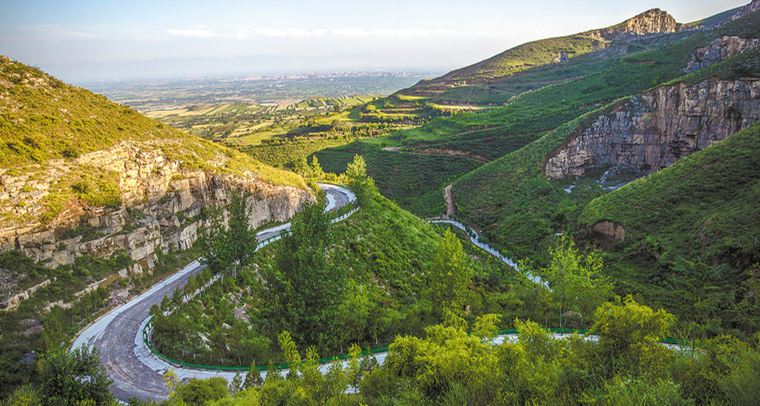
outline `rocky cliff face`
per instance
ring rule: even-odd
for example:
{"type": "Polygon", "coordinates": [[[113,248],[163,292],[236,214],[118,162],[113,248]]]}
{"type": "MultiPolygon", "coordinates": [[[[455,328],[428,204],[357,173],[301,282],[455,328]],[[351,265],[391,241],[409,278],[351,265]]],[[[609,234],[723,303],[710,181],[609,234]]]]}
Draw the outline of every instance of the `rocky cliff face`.
{"type": "Polygon", "coordinates": [[[745,6],[735,14],[725,21],[727,22],[735,20],[753,12],[760,10],[760,0],[753,0],[745,6]]]}
{"type": "MultiPolygon", "coordinates": [[[[199,216],[203,207],[209,205],[226,205],[231,189],[242,190],[252,193],[247,202],[253,207],[250,223],[255,226],[271,221],[283,221],[293,216],[303,202],[315,200],[313,196],[304,190],[293,187],[271,185],[261,181],[252,173],[222,174],[209,171],[183,169],[179,162],[168,159],[155,143],[147,144],[127,140],[107,150],[90,153],[69,162],[59,160],[25,170],[22,175],[11,175],[6,172],[0,175],[0,218],[4,219],[0,233],[0,250],[20,249],[28,256],[50,267],[72,263],[77,256],[84,255],[107,257],[118,251],[125,251],[136,263],[128,272],[137,275],[152,268],[155,260],[154,250],[186,249],[193,244],[204,225],[199,216]],[[38,212],[50,195],[55,193],[56,180],[93,167],[101,168],[117,173],[121,200],[125,203],[119,208],[91,207],[81,201],[69,201],[58,215],[48,223],[37,221],[33,215],[38,212]],[[61,238],[65,230],[77,227],[82,220],[99,232],[99,238],[83,242],[83,237],[61,238]],[[19,224],[19,219],[30,219],[26,224],[19,224]]],[[[224,164],[225,158],[221,153],[217,164],[224,164]]]]}
{"type": "Polygon", "coordinates": [[[607,40],[612,40],[627,36],[656,34],[676,32],[682,28],[682,25],[676,22],[675,19],[666,12],[659,9],[651,9],[632,18],[616,26],[589,32],[588,34],[607,40]]]}
{"type": "Polygon", "coordinates": [[[715,40],[709,45],[705,47],[697,48],[688,59],[686,66],[683,70],[686,73],[692,73],[730,58],[749,50],[756,49],[760,43],[760,39],[755,38],[747,39],[734,36],[724,36],[715,40]]]}
{"type": "Polygon", "coordinates": [[[578,129],[568,137],[566,143],[551,154],[545,168],[546,177],[553,178],[586,175],[605,167],[618,165],[645,174],[673,164],[678,159],[705,148],[730,136],[760,119],[760,79],[746,79],[729,81],[713,78],[691,86],[684,82],[669,86],[664,86],[616,104],[608,111],[596,117],[590,125],[578,129]]]}

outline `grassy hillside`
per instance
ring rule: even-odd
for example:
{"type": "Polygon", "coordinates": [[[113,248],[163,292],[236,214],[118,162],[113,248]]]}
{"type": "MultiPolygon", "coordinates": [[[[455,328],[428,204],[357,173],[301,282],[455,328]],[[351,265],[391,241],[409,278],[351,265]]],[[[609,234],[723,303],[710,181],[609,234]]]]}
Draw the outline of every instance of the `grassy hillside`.
{"type": "MultiPolygon", "coordinates": [[[[368,174],[375,179],[379,190],[382,194],[418,216],[427,217],[445,214],[445,202],[443,196],[443,188],[459,177],[479,167],[482,163],[467,157],[436,155],[423,155],[385,150],[382,149],[383,139],[360,140],[344,146],[322,150],[314,154],[325,171],[335,173],[343,173],[346,169],[346,162],[350,162],[356,154],[362,155],[366,161],[368,174]]],[[[387,140],[392,146],[394,140],[387,140]]]]}
{"type": "Polygon", "coordinates": [[[609,64],[625,56],[680,41],[694,35],[694,31],[679,31],[671,17],[658,10],[651,10],[615,26],[566,36],[535,41],[515,47],[478,63],[450,72],[441,77],[423,81],[410,88],[402,90],[399,94],[425,96],[437,102],[481,104],[501,104],[509,101],[511,97],[525,92],[603,71],[609,64]],[[676,32],[664,32],[651,36],[628,36],[627,32],[642,28],[642,23],[656,16],[673,21],[676,32]]]}
{"type": "Polygon", "coordinates": [[[444,78],[460,81],[476,80],[480,78],[491,79],[506,76],[535,67],[558,62],[560,52],[565,52],[572,56],[580,56],[603,48],[608,41],[584,35],[574,35],[570,36],[553,38],[536,41],[521,45],[478,63],[467,67],[456,70],[444,76],[444,78]]]}
{"type": "Polygon", "coordinates": [[[680,257],[691,259],[700,258],[712,265],[727,263],[737,270],[743,270],[760,260],[760,246],[756,240],[760,235],[760,143],[760,125],[755,125],[711,147],[680,160],[672,166],[653,174],[637,180],[589,203],[578,218],[579,227],[588,227],[603,219],[623,225],[626,238],[606,248],[608,261],[613,262],[621,275],[641,282],[656,283],[666,269],[680,257]]]}
{"type": "MultiPolygon", "coordinates": [[[[432,308],[427,293],[430,286],[427,274],[440,243],[443,230],[423,221],[382,196],[374,194],[360,210],[350,218],[331,226],[335,239],[326,253],[335,265],[348,271],[346,295],[335,318],[341,334],[326,348],[320,349],[323,356],[340,354],[352,343],[375,348],[389,343],[399,334],[423,335],[425,327],[438,321],[437,310],[432,308]]],[[[228,278],[223,291],[220,283],[169,317],[169,322],[183,331],[186,342],[180,344],[170,333],[155,335],[158,345],[165,354],[195,362],[218,363],[221,357],[227,365],[250,365],[252,358],[262,365],[270,360],[283,361],[277,343],[277,336],[284,328],[277,323],[282,311],[263,295],[238,295],[249,286],[258,287],[259,273],[268,279],[276,274],[276,255],[281,243],[276,242],[256,252],[257,273],[244,271],[231,287],[232,278],[228,278]],[[221,356],[192,341],[193,331],[210,336],[224,336],[215,342],[229,343],[221,356]],[[248,310],[249,324],[233,316],[233,309],[244,305],[248,310]],[[222,322],[234,327],[230,330],[220,329],[222,322]],[[195,354],[182,353],[192,347],[195,354]]],[[[473,282],[463,298],[469,310],[465,316],[470,323],[487,312],[504,313],[505,326],[516,316],[525,316],[525,311],[517,306],[519,295],[533,295],[532,288],[526,288],[526,280],[504,265],[497,263],[481,251],[468,247],[470,256],[465,258],[467,268],[473,271],[473,282]]]]}
{"type": "Polygon", "coordinates": [[[4,227],[44,223],[56,218],[72,201],[81,200],[92,206],[121,206],[120,189],[124,174],[81,162],[78,158],[125,143],[137,146],[145,151],[160,151],[165,160],[178,162],[181,168],[227,173],[250,178],[254,177],[269,183],[306,187],[301,176],[265,165],[240,152],[192,136],[145,117],[127,107],[118,105],[86,90],[65,84],[35,68],[0,57],[0,173],[5,194],[0,194],[0,220],[4,227]]]}
{"type": "Polygon", "coordinates": [[[162,149],[169,159],[179,159],[187,167],[232,172],[248,169],[266,181],[277,184],[289,184],[303,187],[304,183],[299,177],[267,166],[234,151],[196,138],[147,118],[127,107],[110,102],[104,97],[81,88],[65,84],[37,69],[11,60],[6,57],[0,57],[0,117],[0,136],[3,141],[0,145],[0,168],[19,168],[42,164],[51,159],[73,160],[81,155],[109,148],[125,140],[147,143],[162,149]],[[222,167],[210,165],[211,161],[218,159],[221,154],[236,162],[222,167]]]}
{"type": "MultiPolygon", "coordinates": [[[[586,187],[566,194],[561,183],[545,180],[543,167],[546,156],[563,142],[573,129],[606,112],[604,108],[565,124],[522,149],[481,167],[457,181],[453,189],[459,212],[483,228],[490,238],[515,255],[542,255],[550,235],[565,230],[588,199],[601,192],[586,187]]],[[[686,41],[660,49],[627,57],[605,72],[525,95],[520,101],[499,110],[469,117],[462,115],[432,123],[427,128],[437,125],[436,131],[443,134],[443,127],[463,127],[466,119],[479,119],[484,126],[490,124],[495,117],[515,108],[515,114],[530,114],[536,110],[535,117],[525,124],[517,123],[513,126],[545,126],[553,120],[562,118],[561,100],[576,100],[586,106],[594,99],[604,103],[618,95],[638,93],[659,82],[692,81],[714,76],[729,78],[739,75],[760,76],[760,69],[746,68],[740,72],[721,69],[725,66],[742,65],[743,60],[752,56],[748,53],[704,70],[700,74],[683,77],[680,69],[693,49],[707,44],[713,39],[725,35],[737,35],[747,37],[758,37],[760,26],[758,12],[731,23],[720,29],[706,32],[686,41]],[[548,112],[539,120],[539,110],[548,112]]],[[[424,139],[424,127],[417,130],[419,139],[424,139]]]]}

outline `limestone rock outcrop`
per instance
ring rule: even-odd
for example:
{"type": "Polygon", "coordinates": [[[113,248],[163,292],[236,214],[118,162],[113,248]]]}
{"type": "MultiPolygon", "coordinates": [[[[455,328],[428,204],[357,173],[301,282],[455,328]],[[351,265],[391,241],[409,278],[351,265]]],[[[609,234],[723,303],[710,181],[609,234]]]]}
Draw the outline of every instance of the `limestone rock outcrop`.
{"type": "Polygon", "coordinates": [[[715,40],[705,47],[697,48],[688,59],[686,66],[683,70],[686,73],[692,73],[730,58],[749,50],[756,49],[760,43],[760,39],[756,38],[747,39],[734,36],[723,36],[715,40]]]}
{"type": "Polygon", "coordinates": [[[637,36],[655,34],[671,33],[682,29],[682,25],[676,22],[675,19],[666,12],[659,9],[651,9],[617,25],[602,29],[589,32],[587,34],[607,40],[621,39],[627,36],[637,36]]]}
{"type": "MultiPolygon", "coordinates": [[[[0,229],[0,252],[18,248],[33,259],[53,268],[63,264],[71,264],[77,256],[85,255],[109,257],[118,251],[124,252],[136,263],[127,272],[131,274],[139,274],[154,268],[154,252],[157,248],[165,252],[175,249],[186,249],[192,245],[205,225],[200,215],[203,207],[210,205],[227,205],[232,189],[249,192],[248,204],[253,208],[250,223],[255,227],[270,221],[285,221],[294,215],[305,201],[314,201],[314,196],[302,189],[288,186],[277,186],[261,181],[255,174],[245,171],[236,173],[183,168],[179,162],[167,159],[160,148],[128,141],[106,150],[86,154],[71,162],[51,162],[37,170],[25,171],[23,175],[0,174],[0,201],[5,200],[0,208],[17,215],[19,207],[26,210],[23,214],[28,214],[37,207],[43,206],[46,197],[55,192],[55,179],[75,174],[85,168],[96,167],[117,173],[122,206],[118,208],[92,207],[81,201],[69,202],[51,223],[43,224],[38,221],[30,221],[20,226],[12,223],[0,229]],[[84,241],[82,235],[63,239],[64,230],[75,228],[83,221],[98,232],[97,238],[84,241]]],[[[224,157],[220,157],[219,165],[225,164],[224,157]]]]}
{"type": "Polygon", "coordinates": [[[760,0],[752,0],[751,2],[743,7],[735,14],[722,23],[724,24],[727,22],[735,20],[753,12],[760,10],[760,0]]]}
{"type": "Polygon", "coordinates": [[[750,78],[727,81],[712,78],[691,86],[684,82],[659,88],[617,103],[593,119],[590,124],[577,129],[569,136],[564,144],[549,155],[545,168],[545,176],[555,179],[572,176],[583,176],[605,167],[621,165],[644,174],[669,166],[681,158],[703,149],[730,136],[760,120],[760,79],[750,78]]]}

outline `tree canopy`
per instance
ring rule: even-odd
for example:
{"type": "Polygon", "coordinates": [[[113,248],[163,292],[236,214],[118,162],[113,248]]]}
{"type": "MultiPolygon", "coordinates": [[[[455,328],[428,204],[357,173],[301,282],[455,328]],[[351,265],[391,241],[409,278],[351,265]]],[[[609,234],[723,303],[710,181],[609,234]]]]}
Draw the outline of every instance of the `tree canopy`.
{"type": "Polygon", "coordinates": [[[214,272],[231,272],[235,277],[236,270],[248,266],[256,249],[257,242],[254,230],[250,223],[251,207],[247,202],[250,196],[231,189],[229,203],[224,207],[204,207],[210,224],[200,239],[205,254],[201,261],[204,265],[208,265],[214,272]]]}
{"type": "Polygon", "coordinates": [[[455,307],[460,301],[464,292],[471,281],[472,273],[466,266],[466,260],[461,243],[454,233],[447,229],[441,240],[428,272],[427,276],[430,289],[428,293],[434,310],[441,315],[444,309],[455,307]]]}
{"type": "Polygon", "coordinates": [[[329,249],[333,238],[330,228],[330,215],[324,211],[324,203],[315,204],[307,202],[302,206],[302,210],[293,218],[290,236],[284,238],[280,247],[276,254],[276,264],[282,279],[267,281],[276,293],[285,316],[284,322],[297,340],[302,343],[324,345],[332,340],[335,333],[333,326],[338,306],[342,303],[346,284],[346,270],[333,264],[329,249]]]}

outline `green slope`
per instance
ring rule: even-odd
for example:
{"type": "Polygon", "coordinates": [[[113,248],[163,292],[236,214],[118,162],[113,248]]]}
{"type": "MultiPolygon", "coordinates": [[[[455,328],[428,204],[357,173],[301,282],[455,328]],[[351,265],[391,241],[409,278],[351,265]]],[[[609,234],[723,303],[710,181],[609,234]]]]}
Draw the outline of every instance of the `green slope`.
{"type": "Polygon", "coordinates": [[[560,37],[539,40],[520,45],[480,62],[448,73],[441,77],[421,82],[410,88],[402,90],[398,94],[425,96],[435,101],[459,103],[490,104],[501,104],[508,101],[510,97],[524,92],[601,71],[606,68],[606,62],[616,60],[623,56],[683,39],[695,33],[680,31],[681,26],[665,12],[655,9],[638,15],[620,24],[611,27],[560,37]],[[654,41],[644,36],[638,37],[627,35],[631,32],[661,34],[654,41]],[[670,22],[670,27],[663,27],[650,21],[656,18],[670,22]]]}
{"type": "MultiPolygon", "coordinates": [[[[638,281],[657,281],[670,264],[680,257],[691,259],[701,258],[711,264],[729,263],[734,269],[743,270],[760,260],[760,247],[756,240],[760,233],[760,124],[756,124],[711,147],[680,160],[672,166],[640,179],[590,202],[583,210],[578,219],[579,227],[589,227],[602,220],[612,221],[625,227],[624,240],[606,246],[607,257],[622,274],[638,281]]],[[[602,239],[592,233],[588,237],[591,242],[601,243],[602,239]]]]}
{"type": "Polygon", "coordinates": [[[146,118],[128,107],[119,105],[87,90],[66,84],[33,67],[0,56],[0,131],[0,168],[20,168],[41,164],[52,159],[65,159],[70,160],[87,153],[107,149],[123,141],[135,141],[160,147],[169,158],[178,159],[187,167],[232,172],[247,169],[257,174],[264,180],[277,184],[289,184],[301,187],[306,186],[300,177],[267,166],[227,148],[210,143],[166,126],[154,120],[146,118]],[[224,154],[236,162],[222,168],[214,167],[207,162],[216,159],[219,154],[224,154]]]}
{"type": "Polygon", "coordinates": [[[326,172],[341,173],[346,170],[346,162],[350,162],[356,154],[362,155],[366,161],[368,174],[375,180],[379,190],[383,195],[393,200],[402,207],[421,217],[429,217],[445,214],[446,210],[443,195],[443,188],[461,176],[479,167],[482,163],[466,157],[435,155],[423,155],[383,150],[380,145],[367,141],[360,140],[344,146],[322,150],[314,154],[326,172]]]}
{"type": "MultiPolygon", "coordinates": [[[[562,190],[563,184],[545,179],[543,169],[547,155],[562,143],[575,128],[582,127],[607,110],[603,108],[565,124],[522,149],[481,167],[457,181],[453,189],[459,212],[485,230],[488,237],[508,251],[520,256],[542,257],[553,233],[565,231],[588,200],[601,192],[590,189],[575,189],[571,195],[562,190]]],[[[513,108],[523,107],[514,113],[529,114],[534,106],[536,117],[527,122],[538,127],[562,115],[540,117],[537,113],[541,108],[552,111],[552,102],[565,97],[589,101],[593,97],[602,102],[616,94],[633,94],[647,89],[655,81],[685,80],[690,83],[713,76],[729,78],[739,75],[760,76],[760,69],[745,69],[739,73],[722,68],[742,64],[743,60],[750,57],[749,53],[702,71],[702,76],[696,75],[684,79],[680,68],[693,49],[702,46],[723,35],[737,35],[745,37],[759,37],[760,13],[753,13],[720,29],[709,31],[677,44],[660,49],[627,57],[604,73],[526,95],[521,101],[503,109],[470,118],[480,118],[486,124],[491,117],[513,108]]],[[[439,124],[454,127],[454,122],[469,119],[460,115],[439,124]]],[[[594,183],[589,176],[589,185],[594,183]]]]}
{"type": "Polygon", "coordinates": [[[93,206],[121,206],[120,191],[123,174],[79,162],[77,158],[92,152],[106,150],[122,143],[138,146],[145,151],[160,151],[165,159],[178,162],[182,168],[227,173],[250,178],[254,177],[269,183],[306,187],[303,179],[294,173],[273,168],[257,161],[245,154],[192,136],[145,117],[127,107],[110,102],[104,97],[74,86],[68,85],[34,68],[0,56],[0,172],[3,176],[4,189],[11,192],[0,195],[0,226],[7,229],[40,222],[47,223],[63,211],[68,204],[79,199],[93,206]],[[22,194],[38,191],[32,198],[19,202],[18,185],[22,194]]]}

